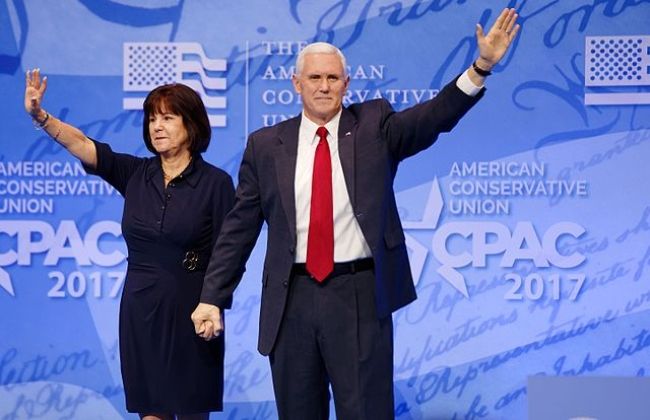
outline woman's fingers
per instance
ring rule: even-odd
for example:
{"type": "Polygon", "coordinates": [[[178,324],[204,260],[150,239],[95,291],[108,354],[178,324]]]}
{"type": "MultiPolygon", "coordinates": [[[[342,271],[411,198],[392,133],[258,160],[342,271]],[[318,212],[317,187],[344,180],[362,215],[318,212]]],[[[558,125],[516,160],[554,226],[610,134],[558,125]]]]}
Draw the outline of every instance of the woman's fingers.
{"type": "Polygon", "coordinates": [[[46,76],[42,78],[42,80],[41,85],[39,91],[41,93],[41,97],[45,91],[47,87],[47,76],[46,76]]]}

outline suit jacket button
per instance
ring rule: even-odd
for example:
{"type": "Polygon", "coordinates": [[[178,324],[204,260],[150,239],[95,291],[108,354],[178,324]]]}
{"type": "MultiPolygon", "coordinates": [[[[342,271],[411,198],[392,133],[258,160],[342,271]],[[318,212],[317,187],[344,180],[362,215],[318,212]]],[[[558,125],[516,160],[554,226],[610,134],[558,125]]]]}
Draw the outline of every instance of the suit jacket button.
{"type": "Polygon", "coordinates": [[[288,281],[284,280],[286,281],[282,281],[284,282],[282,283],[284,287],[287,287],[288,285],[288,281]]]}
{"type": "Polygon", "coordinates": [[[292,256],[295,252],[295,247],[290,247],[289,250],[289,251],[292,256]]]}

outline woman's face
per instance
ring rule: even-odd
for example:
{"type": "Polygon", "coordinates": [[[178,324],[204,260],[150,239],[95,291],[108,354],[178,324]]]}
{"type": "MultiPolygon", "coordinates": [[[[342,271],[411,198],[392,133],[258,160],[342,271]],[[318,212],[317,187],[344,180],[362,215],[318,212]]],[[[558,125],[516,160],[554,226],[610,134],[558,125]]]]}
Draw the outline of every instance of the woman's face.
{"type": "Polygon", "coordinates": [[[153,148],[162,156],[169,155],[175,155],[189,149],[190,145],[188,133],[186,129],[181,116],[172,113],[168,111],[163,107],[159,113],[151,113],[149,119],[149,134],[153,148]]]}

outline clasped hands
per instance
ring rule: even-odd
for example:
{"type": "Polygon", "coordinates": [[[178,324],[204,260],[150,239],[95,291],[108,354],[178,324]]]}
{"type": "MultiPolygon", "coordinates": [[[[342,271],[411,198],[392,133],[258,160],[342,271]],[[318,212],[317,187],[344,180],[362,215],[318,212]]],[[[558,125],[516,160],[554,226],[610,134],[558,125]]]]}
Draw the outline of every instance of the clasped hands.
{"type": "Polygon", "coordinates": [[[196,334],[200,337],[208,341],[216,338],[223,333],[224,328],[221,309],[214,305],[203,303],[199,303],[191,316],[192,321],[194,325],[196,334]]]}

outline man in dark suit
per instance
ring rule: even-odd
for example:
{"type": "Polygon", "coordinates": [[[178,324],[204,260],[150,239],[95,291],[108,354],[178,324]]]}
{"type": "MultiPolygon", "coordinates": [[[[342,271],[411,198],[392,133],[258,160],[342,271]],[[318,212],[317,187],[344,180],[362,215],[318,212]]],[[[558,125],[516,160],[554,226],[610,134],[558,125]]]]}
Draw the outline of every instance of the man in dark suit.
{"type": "Polygon", "coordinates": [[[504,55],[518,31],[515,9],[505,9],[486,36],[479,24],[476,31],[480,56],[471,67],[446,87],[433,99],[401,112],[394,112],[387,100],[374,100],[344,108],[342,102],[349,83],[344,55],[331,44],[317,43],[305,47],[298,56],[293,83],[303,102],[302,115],[250,134],[241,165],[235,206],[225,220],[206,274],[200,302],[192,317],[197,333],[208,340],[222,332],[221,310],[228,307],[264,221],[269,229],[262,284],[259,351],[269,356],[278,411],[280,419],[328,419],[330,383],[332,387],[337,419],[387,419],[394,418],[392,313],[416,298],[402,229],[392,186],[399,162],[432,145],[439,133],[449,131],[483,94],[483,80],[504,55]]]}

